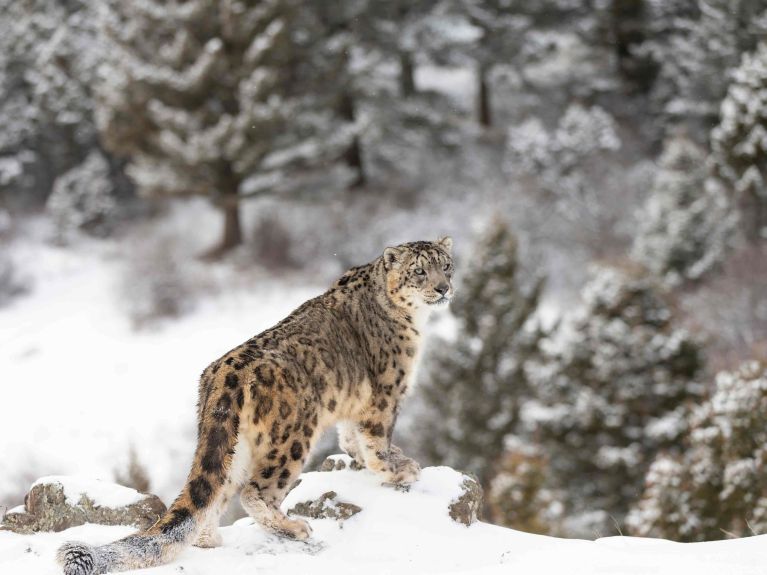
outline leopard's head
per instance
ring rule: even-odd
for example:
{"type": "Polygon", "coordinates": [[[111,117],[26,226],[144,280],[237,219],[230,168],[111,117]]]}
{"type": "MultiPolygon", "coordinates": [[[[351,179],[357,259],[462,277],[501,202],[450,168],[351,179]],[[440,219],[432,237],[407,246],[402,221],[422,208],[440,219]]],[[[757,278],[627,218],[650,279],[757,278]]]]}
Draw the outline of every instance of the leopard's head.
{"type": "Polygon", "coordinates": [[[451,252],[452,248],[452,238],[444,237],[434,242],[424,241],[412,242],[384,249],[383,260],[386,271],[386,285],[388,298],[396,305],[405,308],[419,308],[423,306],[440,306],[448,304],[454,293],[452,285],[453,265],[451,252]]]}

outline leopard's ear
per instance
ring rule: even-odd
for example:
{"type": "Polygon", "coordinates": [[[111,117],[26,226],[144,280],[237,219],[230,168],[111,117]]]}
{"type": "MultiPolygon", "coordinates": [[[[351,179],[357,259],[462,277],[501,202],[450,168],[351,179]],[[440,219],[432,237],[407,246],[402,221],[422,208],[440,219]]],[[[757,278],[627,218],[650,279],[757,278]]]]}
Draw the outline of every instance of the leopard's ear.
{"type": "Polygon", "coordinates": [[[453,253],[452,252],[453,241],[451,237],[447,236],[443,236],[445,237],[441,237],[437,240],[437,244],[449,254],[453,253]]]}
{"type": "Polygon", "coordinates": [[[404,260],[405,248],[398,246],[385,248],[383,255],[384,265],[387,270],[398,269],[402,264],[404,260]]]}

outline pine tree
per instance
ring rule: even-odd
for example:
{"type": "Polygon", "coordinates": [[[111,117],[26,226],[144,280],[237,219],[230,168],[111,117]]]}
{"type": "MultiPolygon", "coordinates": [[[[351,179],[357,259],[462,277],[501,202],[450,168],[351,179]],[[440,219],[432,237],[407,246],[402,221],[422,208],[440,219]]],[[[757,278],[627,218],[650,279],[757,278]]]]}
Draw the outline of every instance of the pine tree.
{"type": "Polygon", "coordinates": [[[349,144],[351,129],[338,119],[333,81],[342,46],[323,41],[325,31],[312,7],[290,0],[273,0],[255,5],[197,0],[182,3],[157,0],[122,2],[115,0],[106,3],[100,13],[107,61],[98,88],[98,121],[107,147],[131,159],[127,171],[144,194],[209,196],[225,215],[221,243],[212,255],[224,252],[242,242],[239,204],[243,198],[311,186],[320,173],[315,168],[337,158],[349,144]]]}
{"type": "Polygon", "coordinates": [[[659,162],[659,168],[648,198],[639,215],[639,230],[633,246],[633,256],[651,271],[672,285],[688,280],[698,280],[716,264],[722,260],[733,225],[727,196],[717,182],[708,178],[705,152],[687,137],[680,134],[668,140],[659,162]]]}
{"type": "MultiPolygon", "coordinates": [[[[428,113],[421,110],[422,102],[414,105],[413,100],[419,96],[415,75],[418,57],[421,51],[421,30],[424,16],[431,3],[423,0],[393,0],[385,2],[374,2],[370,0],[327,0],[312,7],[327,38],[325,42],[334,45],[340,57],[335,72],[333,91],[337,93],[337,112],[342,120],[370,128],[367,134],[355,133],[343,155],[344,162],[355,173],[349,187],[363,187],[376,177],[376,165],[381,163],[378,155],[387,155],[380,150],[394,141],[393,147],[399,147],[398,137],[411,144],[405,154],[413,157],[412,147],[422,147],[412,142],[409,136],[428,113]],[[399,68],[393,81],[390,70],[399,68]]],[[[392,185],[392,177],[400,172],[401,157],[391,162],[394,169],[382,175],[387,187],[392,185]]]]}
{"type": "Polygon", "coordinates": [[[542,335],[535,318],[543,284],[542,279],[536,279],[526,288],[521,280],[517,241],[506,224],[499,221],[494,223],[480,244],[451,307],[457,321],[458,331],[455,341],[440,340],[432,346],[433,352],[429,359],[428,379],[420,389],[427,411],[420,424],[428,426],[428,433],[421,434],[425,442],[423,450],[431,460],[474,472],[485,486],[493,473],[493,468],[504,448],[504,438],[517,427],[520,403],[529,392],[524,365],[535,354],[542,335]]]}
{"type": "Polygon", "coordinates": [[[447,62],[463,64],[470,63],[475,68],[477,122],[484,128],[491,128],[495,123],[492,98],[492,71],[499,64],[507,64],[514,60],[524,42],[524,35],[531,23],[531,17],[526,13],[524,2],[497,0],[443,0],[434,5],[422,27],[421,36],[424,40],[425,48],[432,59],[442,63],[447,62]]]}
{"type": "Polygon", "coordinates": [[[12,197],[14,204],[40,204],[48,195],[56,178],[81,162],[93,150],[98,148],[91,88],[101,53],[96,47],[96,35],[92,5],[78,0],[62,3],[39,0],[0,0],[0,83],[0,180],[0,192],[12,197]]]}
{"type": "Polygon", "coordinates": [[[767,44],[760,44],[755,52],[744,56],[741,65],[733,72],[733,80],[722,103],[720,124],[711,132],[712,155],[717,174],[733,193],[746,236],[753,241],[764,238],[767,233],[767,185],[765,181],[767,174],[767,133],[767,44]]]}
{"type": "Polygon", "coordinates": [[[529,376],[535,385],[536,399],[525,406],[523,418],[549,457],[551,488],[562,491],[571,534],[585,536],[614,529],[640,494],[644,472],[658,451],[673,447],[685,431],[687,403],[698,398],[701,388],[694,380],[701,365],[700,346],[688,332],[674,327],[671,312],[651,280],[627,269],[599,268],[583,290],[581,304],[546,342],[544,361],[528,364],[529,376]]]}
{"type": "Polygon", "coordinates": [[[654,461],[647,475],[644,495],[629,516],[628,522],[633,533],[643,536],[661,537],[682,541],[703,541],[760,534],[767,530],[767,478],[763,472],[767,461],[767,370],[757,362],[743,364],[736,372],[721,372],[716,379],[716,387],[710,399],[694,412],[684,455],[662,454],[654,461]]]}
{"type": "Polygon", "coordinates": [[[754,49],[760,34],[760,18],[767,9],[767,2],[763,0],[678,0],[669,7],[666,2],[652,3],[652,22],[657,32],[646,47],[651,53],[660,70],[654,96],[665,114],[690,126],[694,137],[702,143],[706,143],[710,131],[717,121],[720,105],[731,79],[732,72],[737,66],[742,54],[754,49]],[[671,27],[658,31],[658,27],[671,27]]]}

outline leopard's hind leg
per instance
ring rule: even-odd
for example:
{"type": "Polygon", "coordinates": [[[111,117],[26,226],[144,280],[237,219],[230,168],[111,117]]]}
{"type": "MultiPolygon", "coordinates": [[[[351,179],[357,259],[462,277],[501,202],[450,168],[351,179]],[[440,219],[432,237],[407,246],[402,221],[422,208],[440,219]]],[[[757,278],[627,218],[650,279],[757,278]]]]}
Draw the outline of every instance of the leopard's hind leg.
{"type": "Polygon", "coordinates": [[[276,378],[276,385],[255,388],[253,395],[253,429],[252,433],[254,458],[249,479],[242,490],[240,500],[245,511],[262,526],[267,529],[294,539],[307,539],[312,533],[308,523],[301,519],[288,517],[279,507],[300,474],[315,438],[320,434],[318,406],[314,405],[312,395],[301,398],[287,385],[281,386],[280,378],[276,378]]]}
{"type": "Polygon", "coordinates": [[[290,538],[302,540],[306,539],[311,535],[312,531],[308,523],[302,519],[289,517],[280,509],[280,505],[302,471],[306,456],[308,441],[304,442],[302,437],[287,442],[287,452],[281,453],[274,447],[263,461],[259,463],[255,474],[243,489],[241,495],[241,502],[246,512],[262,526],[267,529],[290,538]]]}

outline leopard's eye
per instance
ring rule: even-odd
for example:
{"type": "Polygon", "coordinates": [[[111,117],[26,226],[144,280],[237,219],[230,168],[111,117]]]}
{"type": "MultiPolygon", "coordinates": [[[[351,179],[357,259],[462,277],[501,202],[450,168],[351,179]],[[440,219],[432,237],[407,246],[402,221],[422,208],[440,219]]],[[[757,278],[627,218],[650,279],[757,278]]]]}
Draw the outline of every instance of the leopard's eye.
{"type": "Polygon", "coordinates": [[[425,272],[423,268],[419,267],[418,267],[414,269],[414,273],[417,275],[421,276],[425,275],[425,272]]]}
{"type": "Polygon", "coordinates": [[[442,269],[446,272],[450,270],[451,266],[451,264],[447,263],[445,264],[444,264],[442,269]]]}

